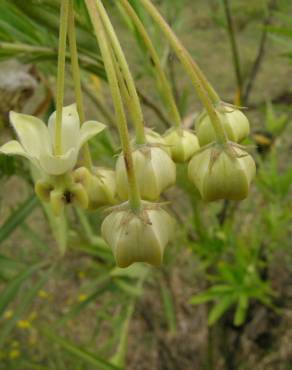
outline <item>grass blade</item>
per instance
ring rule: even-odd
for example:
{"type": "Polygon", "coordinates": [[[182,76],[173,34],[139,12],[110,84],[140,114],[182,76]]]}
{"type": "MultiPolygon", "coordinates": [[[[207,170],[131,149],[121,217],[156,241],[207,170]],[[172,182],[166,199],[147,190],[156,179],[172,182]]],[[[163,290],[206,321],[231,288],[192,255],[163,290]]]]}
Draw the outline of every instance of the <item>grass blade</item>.
{"type": "Polygon", "coordinates": [[[1,332],[0,333],[0,348],[2,348],[5,341],[8,335],[10,334],[14,327],[17,322],[18,321],[19,321],[26,310],[37,294],[38,292],[47,281],[51,274],[54,270],[56,266],[56,263],[49,268],[35,285],[30,289],[27,292],[24,296],[22,300],[20,305],[18,305],[13,317],[8,321],[6,323],[2,328],[1,332]]]}
{"type": "Polygon", "coordinates": [[[10,215],[6,221],[2,226],[0,229],[0,243],[7,239],[16,228],[20,226],[20,225],[30,214],[36,206],[38,204],[38,200],[34,194],[33,196],[31,196],[22,203],[17,210],[16,210],[10,215]]]}
{"type": "Polygon", "coordinates": [[[45,336],[53,342],[58,344],[64,349],[73,355],[77,357],[87,363],[93,365],[98,369],[103,370],[121,370],[121,368],[114,365],[100,357],[93,354],[77,347],[65,339],[59,336],[48,329],[44,329],[43,332],[45,336]]]}

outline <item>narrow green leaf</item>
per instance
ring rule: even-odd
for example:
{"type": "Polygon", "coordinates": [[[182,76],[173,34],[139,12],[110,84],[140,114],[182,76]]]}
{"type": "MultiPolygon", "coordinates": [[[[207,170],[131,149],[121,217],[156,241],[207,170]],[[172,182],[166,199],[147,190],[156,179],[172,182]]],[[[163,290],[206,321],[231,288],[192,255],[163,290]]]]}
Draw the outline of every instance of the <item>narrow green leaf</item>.
{"type": "Polygon", "coordinates": [[[2,279],[6,281],[13,279],[25,266],[24,264],[18,261],[16,261],[3,255],[0,255],[0,279],[2,279]]]}
{"type": "Polygon", "coordinates": [[[2,226],[0,229],[0,243],[2,242],[9,237],[16,228],[20,226],[20,225],[30,214],[36,206],[38,204],[38,200],[34,194],[33,196],[31,196],[22,203],[18,208],[18,209],[13,212],[2,226]]]}
{"type": "Polygon", "coordinates": [[[54,342],[58,344],[67,351],[73,355],[81,359],[88,364],[96,366],[96,369],[103,370],[121,370],[121,368],[114,365],[100,357],[95,355],[76,346],[65,339],[59,336],[48,329],[44,329],[43,332],[46,337],[54,342]]]}
{"type": "Polygon", "coordinates": [[[16,324],[21,318],[37,294],[38,292],[47,281],[56,266],[56,263],[49,268],[37,282],[37,283],[32,286],[32,288],[28,289],[26,293],[22,299],[20,305],[18,305],[13,317],[9,320],[6,323],[2,328],[0,334],[0,348],[3,348],[3,345],[7,337],[11,332],[16,324]]]}
{"type": "Polygon", "coordinates": [[[170,291],[166,285],[165,284],[161,284],[161,292],[164,309],[166,319],[168,324],[169,330],[172,334],[176,333],[177,325],[176,319],[175,308],[172,295],[170,291]]]}
{"type": "Polygon", "coordinates": [[[218,302],[212,308],[209,314],[208,319],[208,325],[213,326],[221,317],[229,308],[234,302],[234,298],[233,295],[225,295],[227,296],[222,296],[218,302]]]}
{"type": "Polygon", "coordinates": [[[248,307],[249,301],[248,296],[244,295],[240,295],[237,306],[234,318],[234,324],[235,326],[239,326],[243,324],[246,318],[248,307]]]}
{"type": "Polygon", "coordinates": [[[3,314],[10,302],[14,299],[18,292],[23,282],[27,280],[40,266],[40,264],[36,264],[38,265],[31,266],[23,271],[18,276],[8,283],[2,291],[0,295],[0,316],[3,314]]]}

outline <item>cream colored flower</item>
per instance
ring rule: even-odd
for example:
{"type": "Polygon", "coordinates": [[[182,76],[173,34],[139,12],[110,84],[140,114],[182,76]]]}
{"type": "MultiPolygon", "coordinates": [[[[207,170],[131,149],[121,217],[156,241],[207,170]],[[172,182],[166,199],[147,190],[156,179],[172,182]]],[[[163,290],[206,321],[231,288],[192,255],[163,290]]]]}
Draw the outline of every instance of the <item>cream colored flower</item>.
{"type": "Polygon", "coordinates": [[[12,140],[0,147],[0,152],[9,155],[19,155],[28,159],[36,166],[48,175],[61,175],[73,169],[76,164],[80,148],[89,140],[104,129],[105,125],[96,121],[87,121],[80,128],[80,122],[75,103],[63,108],[62,115],[62,155],[54,155],[55,137],[55,129],[56,111],[49,118],[48,126],[41,120],[33,116],[14,112],[10,112],[10,120],[19,140],[12,140]]]}

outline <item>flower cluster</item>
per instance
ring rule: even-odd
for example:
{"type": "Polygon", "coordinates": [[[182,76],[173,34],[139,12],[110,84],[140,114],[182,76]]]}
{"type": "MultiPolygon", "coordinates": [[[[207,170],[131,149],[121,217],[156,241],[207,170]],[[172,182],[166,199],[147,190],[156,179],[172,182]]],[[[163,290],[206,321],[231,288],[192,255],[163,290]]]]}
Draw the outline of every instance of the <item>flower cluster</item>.
{"type": "MultiPolygon", "coordinates": [[[[126,267],[135,262],[145,262],[157,266],[162,263],[165,246],[171,239],[173,228],[173,219],[165,210],[159,200],[165,190],[176,183],[176,163],[187,163],[189,179],[195,186],[204,201],[214,201],[222,199],[241,201],[248,195],[250,184],[255,174],[255,162],[240,143],[248,136],[250,129],[249,121],[238,108],[222,102],[181,45],[170,29],[148,0],[142,0],[142,3],[161,27],[185,68],[198,91],[205,109],[198,118],[195,127],[196,133],[184,127],[168,82],[150,39],[137,18],[133,17],[133,21],[142,33],[155,64],[160,81],[175,121],[174,126],[161,135],[152,130],[144,128],[142,110],[132,77],[119,42],[101,1],[85,0],[100,47],[116,112],[117,122],[123,151],[117,158],[115,170],[83,164],[79,165],[79,153],[89,140],[105,129],[105,125],[96,121],[79,122],[84,117],[81,97],[81,87],[78,69],[78,59],[71,49],[73,73],[78,111],[75,104],[61,108],[63,99],[66,38],[66,23],[60,21],[60,49],[58,69],[58,82],[57,111],[51,115],[47,125],[38,118],[28,115],[10,112],[10,120],[18,140],[13,140],[0,147],[0,152],[9,155],[19,155],[29,160],[40,175],[35,184],[35,192],[42,201],[49,202],[56,216],[61,214],[65,205],[72,204],[91,210],[111,205],[110,212],[104,220],[101,229],[102,235],[111,248],[118,266],[126,267]],[[124,105],[125,101],[130,104],[129,111],[133,114],[136,133],[136,139],[130,142],[124,105]]],[[[67,23],[68,3],[61,1],[62,13],[67,23]]],[[[74,39],[73,24],[69,24],[71,44],[74,39]]],[[[133,15],[134,9],[128,14],[133,15]]]]}

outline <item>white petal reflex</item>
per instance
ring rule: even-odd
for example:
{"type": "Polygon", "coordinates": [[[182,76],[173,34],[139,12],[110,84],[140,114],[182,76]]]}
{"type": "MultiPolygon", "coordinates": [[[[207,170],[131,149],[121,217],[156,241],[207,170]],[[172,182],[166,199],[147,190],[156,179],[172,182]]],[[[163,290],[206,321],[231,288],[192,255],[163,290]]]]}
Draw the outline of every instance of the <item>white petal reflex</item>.
{"type": "MultiPolygon", "coordinates": [[[[76,106],[76,103],[62,108],[62,150],[64,154],[71,148],[76,148],[79,140],[78,135],[79,137],[80,122],[76,106]]],[[[52,142],[55,143],[55,130],[56,112],[54,112],[49,119],[48,125],[51,137],[52,142]]]]}
{"type": "Polygon", "coordinates": [[[81,127],[80,131],[79,144],[79,150],[83,145],[83,144],[99,133],[104,130],[106,126],[103,124],[97,121],[86,121],[81,127]]]}
{"type": "Polygon", "coordinates": [[[72,148],[69,150],[64,154],[60,156],[55,156],[51,154],[47,154],[41,155],[40,160],[40,164],[44,172],[50,175],[60,175],[65,173],[68,171],[72,170],[75,165],[77,161],[77,157],[78,153],[75,149],[76,148],[72,148]]]}
{"type": "Polygon", "coordinates": [[[8,155],[18,155],[26,158],[32,162],[35,166],[38,166],[38,163],[36,159],[28,154],[24,149],[21,144],[17,141],[15,140],[14,140],[7,142],[7,143],[0,147],[0,153],[2,153],[8,155]]]}
{"type": "Polygon", "coordinates": [[[31,159],[31,156],[27,153],[19,142],[15,140],[11,140],[13,141],[10,141],[0,147],[0,153],[2,153],[8,155],[18,155],[31,159]]]}
{"type": "Polygon", "coordinates": [[[41,120],[33,116],[18,113],[11,111],[10,114],[10,120],[25,151],[31,156],[37,158],[39,157],[40,153],[51,152],[52,148],[47,127],[41,120]]]}

